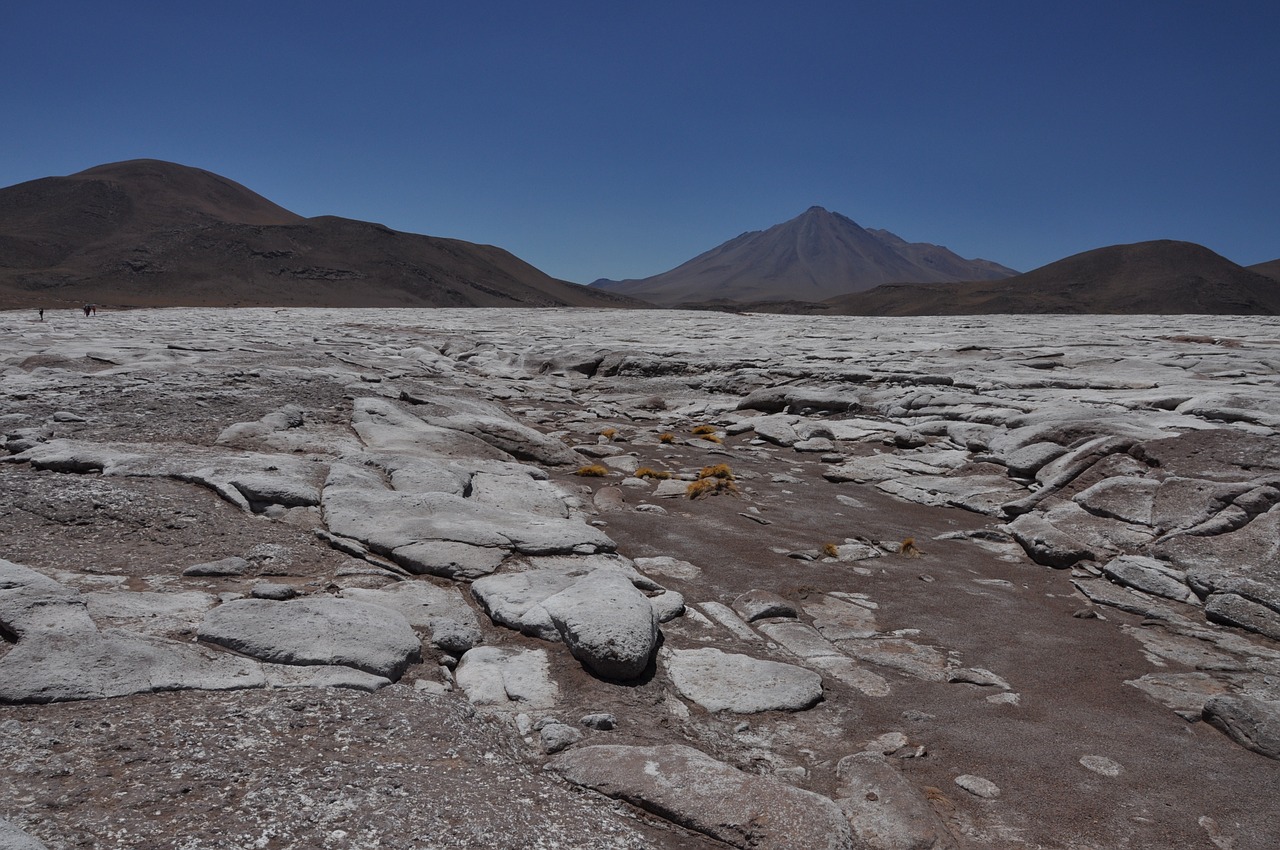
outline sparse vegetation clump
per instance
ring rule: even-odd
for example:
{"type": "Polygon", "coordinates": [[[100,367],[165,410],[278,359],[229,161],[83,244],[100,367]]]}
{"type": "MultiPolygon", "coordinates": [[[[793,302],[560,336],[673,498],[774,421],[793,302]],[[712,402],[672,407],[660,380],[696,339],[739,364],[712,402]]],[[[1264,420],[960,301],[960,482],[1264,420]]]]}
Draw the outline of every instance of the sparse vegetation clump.
{"type": "Polygon", "coordinates": [[[694,427],[691,431],[692,434],[700,436],[715,434],[718,429],[714,426],[705,424],[694,427]]]}
{"type": "Polygon", "coordinates": [[[721,444],[723,441],[717,434],[713,433],[699,435],[700,439],[717,444],[721,444]]]}
{"type": "Polygon", "coordinates": [[[617,430],[611,427],[606,427],[600,431],[599,434],[612,442],[617,435],[617,430]]]}
{"type": "Polygon", "coordinates": [[[730,481],[736,480],[734,475],[730,468],[727,464],[719,464],[702,468],[698,476],[699,479],[715,478],[730,481]]]}
{"type": "Polygon", "coordinates": [[[676,439],[675,435],[669,432],[664,432],[658,436],[659,442],[665,444],[670,444],[674,443],[676,439]]]}
{"type": "Polygon", "coordinates": [[[608,469],[602,465],[595,464],[581,467],[573,474],[584,477],[604,477],[608,475],[608,469]]]}
{"type": "Polygon", "coordinates": [[[906,537],[899,546],[899,554],[905,557],[918,558],[923,554],[916,544],[913,537],[906,537]]]}
{"type": "Polygon", "coordinates": [[[724,493],[739,494],[735,483],[729,479],[714,477],[707,477],[691,482],[686,489],[688,499],[694,500],[711,495],[719,495],[724,493]]]}
{"type": "Polygon", "coordinates": [[[839,551],[837,545],[833,543],[827,543],[822,546],[821,552],[825,557],[836,558],[839,556],[839,551]]]}
{"type": "Polygon", "coordinates": [[[689,499],[696,499],[709,495],[718,495],[724,493],[739,494],[735,482],[735,476],[727,464],[719,464],[705,467],[699,472],[698,479],[688,485],[686,492],[689,499]]]}
{"type": "Polygon", "coordinates": [[[634,472],[634,477],[643,479],[666,480],[672,477],[670,472],[663,470],[657,470],[647,467],[641,467],[634,472]]]}

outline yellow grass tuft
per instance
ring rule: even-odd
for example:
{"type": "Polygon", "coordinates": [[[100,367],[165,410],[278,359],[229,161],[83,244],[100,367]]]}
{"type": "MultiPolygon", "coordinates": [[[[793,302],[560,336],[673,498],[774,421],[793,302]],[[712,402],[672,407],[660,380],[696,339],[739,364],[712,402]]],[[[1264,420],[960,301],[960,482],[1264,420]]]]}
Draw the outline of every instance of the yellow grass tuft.
{"type": "Polygon", "coordinates": [[[611,427],[607,427],[599,431],[600,435],[611,441],[617,436],[617,430],[611,427]]]}
{"type": "Polygon", "coordinates": [[[715,478],[730,481],[734,481],[735,477],[730,468],[727,464],[716,464],[718,465],[704,467],[700,472],[698,476],[699,479],[715,478]]]}
{"type": "Polygon", "coordinates": [[[909,537],[904,539],[900,545],[899,554],[905,557],[918,558],[923,554],[916,544],[913,537],[909,537]]]}
{"type": "Polygon", "coordinates": [[[839,553],[837,545],[833,543],[825,543],[822,548],[822,554],[827,557],[835,558],[839,557],[839,553]]]}
{"type": "Polygon", "coordinates": [[[707,477],[691,482],[686,489],[686,494],[689,499],[693,500],[710,495],[719,495],[725,493],[738,494],[738,489],[732,480],[714,477],[707,477]]]}
{"type": "Polygon", "coordinates": [[[608,471],[606,467],[598,464],[594,465],[581,466],[574,474],[579,476],[588,477],[604,477],[608,475],[608,471]]]}
{"type": "Polygon", "coordinates": [[[668,432],[664,432],[658,436],[660,443],[667,444],[671,444],[675,442],[676,438],[674,434],[668,432]]]}
{"type": "Polygon", "coordinates": [[[718,430],[715,426],[707,424],[702,424],[694,427],[691,431],[692,434],[701,436],[704,435],[714,434],[718,430]]]}
{"type": "Polygon", "coordinates": [[[662,470],[657,470],[647,467],[641,467],[634,472],[634,477],[643,479],[648,478],[658,480],[666,480],[672,477],[670,472],[662,470]]]}
{"type": "Polygon", "coordinates": [[[711,433],[700,435],[699,438],[712,443],[720,444],[724,441],[716,434],[711,433]]]}

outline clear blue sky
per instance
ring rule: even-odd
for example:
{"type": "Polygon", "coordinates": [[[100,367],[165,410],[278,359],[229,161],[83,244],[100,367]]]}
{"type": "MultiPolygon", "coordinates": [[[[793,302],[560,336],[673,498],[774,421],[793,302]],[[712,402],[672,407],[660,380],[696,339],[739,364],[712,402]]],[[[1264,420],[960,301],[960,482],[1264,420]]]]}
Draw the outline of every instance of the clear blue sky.
{"type": "Polygon", "coordinates": [[[763,229],[819,204],[871,226],[1026,270],[1092,247],[1157,238],[1195,240],[1244,265],[1280,257],[1280,8],[1268,2],[1031,2],[1027,0],[832,2],[382,2],[73,2],[12,2],[0,5],[0,186],[142,156],[170,160],[224,174],[302,215],[333,214],[381,222],[397,229],[500,245],[555,276],[576,281],[654,275],[747,230],[763,229]]]}

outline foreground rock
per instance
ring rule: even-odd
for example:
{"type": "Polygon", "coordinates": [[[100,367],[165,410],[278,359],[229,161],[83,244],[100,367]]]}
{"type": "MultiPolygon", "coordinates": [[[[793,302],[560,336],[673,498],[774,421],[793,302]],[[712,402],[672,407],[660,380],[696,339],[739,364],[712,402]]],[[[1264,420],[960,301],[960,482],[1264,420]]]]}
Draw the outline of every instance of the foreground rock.
{"type": "Polygon", "coordinates": [[[654,747],[596,746],[579,747],[553,758],[550,767],[570,782],[625,801],[689,829],[707,835],[734,847],[756,850],[793,850],[800,847],[818,850],[848,850],[854,846],[849,826],[839,808],[829,799],[768,778],[747,774],[687,746],[670,745],[654,747]]]}
{"type": "Polygon", "coordinates": [[[347,666],[390,679],[398,679],[408,665],[421,657],[421,643],[409,623],[400,613],[385,607],[356,601],[324,597],[299,599],[283,602],[253,599],[228,602],[211,611],[200,626],[199,638],[265,661],[287,664],[347,666]]]}
{"type": "Polygon", "coordinates": [[[823,694],[821,677],[812,671],[794,665],[757,659],[744,655],[727,653],[713,648],[684,650],[668,650],[663,653],[663,665],[673,684],[681,694],[709,711],[726,711],[743,714],[771,711],[800,711],[811,707],[822,699],[823,694]]]}
{"type": "Polygon", "coordinates": [[[1254,697],[1221,695],[1213,697],[1205,703],[1203,711],[1204,719],[1243,746],[1269,758],[1280,760],[1280,702],[1259,699],[1254,697]]]}

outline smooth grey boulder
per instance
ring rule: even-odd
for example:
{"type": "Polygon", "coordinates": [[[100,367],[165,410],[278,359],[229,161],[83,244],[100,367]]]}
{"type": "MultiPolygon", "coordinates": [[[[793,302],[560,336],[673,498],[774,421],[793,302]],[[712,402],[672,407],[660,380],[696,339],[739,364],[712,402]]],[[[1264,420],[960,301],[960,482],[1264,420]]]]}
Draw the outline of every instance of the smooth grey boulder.
{"type": "Polygon", "coordinates": [[[1141,556],[1124,555],[1107,562],[1102,568],[1104,575],[1116,582],[1148,593],[1181,602],[1194,603],[1199,601],[1186,582],[1186,574],[1155,559],[1141,556]]]}
{"type": "Polygon", "coordinates": [[[266,682],[260,665],[253,661],[185,643],[131,633],[116,628],[77,634],[43,634],[22,639],[0,659],[0,703],[43,703],[108,698],[143,693],[188,689],[223,690],[262,687],[266,682]]]}
{"type": "Polygon", "coordinates": [[[858,410],[861,405],[858,394],[854,388],[802,386],[781,386],[764,388],[752,391],[738,403],[737,410],[756,410],[772,413],[783,412],[787,407],[827,412],[842,412],[858,410]]]}
{"type": "Polygon", "coordinates": [[[541,605],[572,654],[592,673],[607,679],[628,680],[640,676],[648,666],[659,641],[658,619],[650,600],[634,586],[629,576],[616,568],[602,567],[577,580],[564,590],[543,600],[541,605]]]}
{"type": "Polygon", "coordinates": [[[1203,523],[1231,504],[1233,500],[1255,488],[1253,484],[1242,482],[1222,482],[1188,478],[1170,477],[1162,481],[1155,495],[1152,511],[1153,524],[1164,530],[1188,529],[1203,523]]]}
{"type": "Polygon", "coordinates": [[[1280,760],[1280,702],[1248,696],[1221,695],[1210,698],[1203,707],[1203,720],[1223,732],[1240,745],[1269,758],[1280,760]]]}
{"type": "Polygon", "coordinates": [[[0,850],[47,850],[46,845],[22,829],[6,820],[0,818],[0,850]]]}
{"type": "Polygon", "coordinates": [[[1067,451],[1065,447],[1053,442],[1035,442],[1013,450],[1002,458],[1011,476],[1022,478],[1031,478],[1045,465],[1063,455],[1067,451]]]}
{"type": "Polygon", "coordinates": [[[1104,435],[1088,440],[1042,467],[1035,476],[1041,488],[1002,506],[1003,515],[1013,517],[1030,512],[1046,498],[1055,494],[1100,460],[1112,454],[1128,451],[1138,441],[1130,437],[1104,435]]]}
{"type": "Polygon", "coordinates": [[[1023,493],[1024,489],[1004,476],[992,475],[913,475],[908,477],[890,479],[879,482],[876,488],[905,500],[926,505],[956,507],[991,516],[1000,516],[1003,507],[1010,499],[1023,493]]]}
{"type": "Polygon", "coordinates": [[[391,559],[412,573],[419,575],[431,575],[458,580],[469,580],[493,573],[501,564],[509,552],[501,548],[479,546],[451,541],[436,540],[427,542],[414,543],[394,549],[390,555],[391,559]]]}
{"type": "Polygon", "coordinates": [[[431,425],[387,399],[375,398],[359,398],[353,402],[352,426],[366,446],[372,450],[439,458],[469,458],[511,460],[513,456],[477,437],[454,428],[431,425]]]}
{"type": "Polygon", "coordinates": [[[553,707],[559,699],[559,688],[551,677],[547,652],[542,650],[481,646],[470,650],[463,655],[454,673],[457,684],[465,693],[472,704],[500,710],[520,711],[553,707]]]}
{"type": "Polygon", "coordinates": [[[827,798],[766,777],[749,774],[682,744],[651,747],[598,745],[576,747],[555,757],[548,766],[569,782],[627,802],[685,828],[708,836],[734,847],[755,850],[852,850],[854,846],[849,825],[839,807],[827,798]]]}
{"type": "Polygon", "coordinates": [[[262,504],[277,504],[287,507],[314,506],[320,503],[319,489],[311,482],[284,475],[275,475],[263,473],[235,476],[228,481],[253,505],[262,504]]]}
{"type": "Polygon", "coordinates": [[[444,417],[426,417],[425,421],[429,424],[468,434],[516,458],[554,466],[578,464],[582,463],[582,456],[558,440],[513,420],[499,417],[471,414],[458,414],[444,417]]]}
{"type": "Polygon", "coordinates": [[[947,850],[957,845],[923,793],[909,782],[887,759],[877,753],[865,752],[844,757],[837,765],[837,803],[849,821],[856,839],[870,850],[947,850]]]}
{"type": "Polygon", "coordinates": [[[1072,499],[1092,514],[1133,523],[1152,525],[1152,512],[1156,493],[1162,484],[1154,479],[1126,476],[1117,476],[1105,479],[1075,495],[1072,499]]]}
{"type": "Polygon", "coordinates": [[[726,711],[743,714],[770,711],[798,711],[810,708],[823,698],[821,676],[811,671],[795,665],[757,659],[744,655],[727,653],[714,648],[685,650],[672,649],[662,651],[663,665],[675,688],[683,696],[711,712],[726,711]]]}
{"type": "Polygon", "coordinates": [[[1280,641],[1280,612],[1273,608],[1237,593],[1225,592],[1211,594],[1205,602],[1205,615],[1210,621],[1242,628],[1280,641]]]}
{"type": "Polygon", "coordinates": [[[429,630],[432,644],[445,651],[460,655],[483,641],[483,637],[476,615],[457,588],[440,588],[426,581],[404,581],[383,589],[347,588],[342,591],[342,597],[389,608],[402,614],[411,626],[429,630]]]}
{"type": "Polygon", "coordinates": [[[1068,568],[1083,560],[1093,560],[1096,556],[1092,549],[1058,529],[1040,514],[1026,513],[1019,516],[1005,527],[1008,531],[1036,563],[1059,569],[1068,568]]]}
{"type": "Polygon", "coordinates": [[[573,727],[563,723],[553,722],[543,726],[539,733],[542,746],[545,753],[550,754],[558,753],[579,742],[583,739],[583,734],[573,727]]]}
{"type": "Polygon", "coordinates": [[[746,592],[735,599],[731,607],[746,622],[772,617],[797,618],[797,612],[794,604],[777,594],[770,591],[755,589],[746,592]]]}
{"type": "Polygon", "coordinates": [[[210,611],[199,628],[198,638],[265,661],[284,664],[348,666],[394,680],[398,679],[410,663],[421,658],[421,643],[403,614],[389,608],[364,602],[330,597],[308,597],[285,602],[251,599],[228,602],[210,611]]]}

